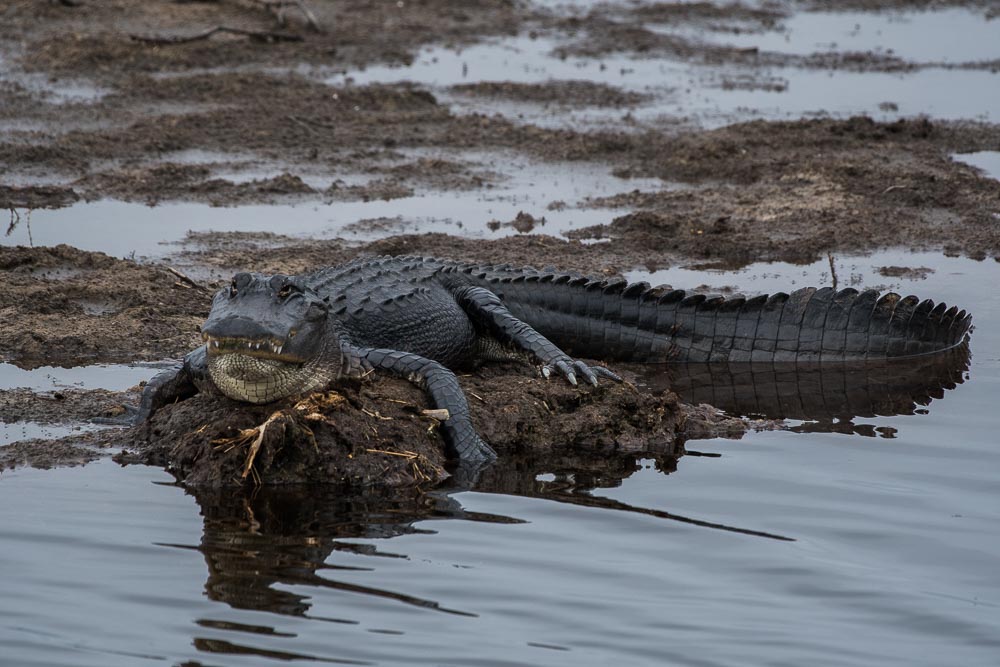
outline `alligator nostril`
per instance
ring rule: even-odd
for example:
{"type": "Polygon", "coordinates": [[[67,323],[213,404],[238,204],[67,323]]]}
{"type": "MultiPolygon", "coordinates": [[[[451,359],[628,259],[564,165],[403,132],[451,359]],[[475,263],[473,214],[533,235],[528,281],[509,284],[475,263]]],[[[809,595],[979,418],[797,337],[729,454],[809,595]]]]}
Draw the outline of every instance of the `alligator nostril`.
{"type": "Polygon", "coordinates": [[[293,330],[290,330],[288,335],[288,339],[290,339],[294,338],[297,333],[297,330],[291,329],[293,330]]]}

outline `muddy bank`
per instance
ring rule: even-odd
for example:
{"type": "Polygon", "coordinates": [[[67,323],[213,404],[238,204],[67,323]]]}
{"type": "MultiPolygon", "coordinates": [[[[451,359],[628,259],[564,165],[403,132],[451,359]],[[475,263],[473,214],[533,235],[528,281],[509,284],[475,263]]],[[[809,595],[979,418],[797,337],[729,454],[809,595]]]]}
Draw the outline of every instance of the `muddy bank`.
{"type": "MultiPolygon", "coordinates": [[[[517,125],[501,116],[454,115],[423,91],[383,87],[353,91],[340,112],[313,93],[315,118],[337,118],[337,131],[318,135],[287,119],[287,108],[263,107],[234,120],[229,112],[181,116],[165,130],[163,122],[151,118],[115,132],[70,132],[30,144],[6,144],[2,153],[9,169],[46,170],[74,175],[68,186],[74,197],[116,197],[147,202],[182,199],[228,204],[390,199],[428,190],[478,190],[504,178],[483,166],[437,158],[408,158],[398,151],[452,148],[458,150],[514,150],[554,164],[581,160],[604,163],[618,176],[661,178],[665,187],[565,203],[569,206],[629,208],[631,213],[569,236],[584,239],[609,238],[615,242],[612,253],[677,255],[702,259],[809,261],[828,251],[861,251],[895,246],[936,249],[982,257],[1000,254],[995,217],[1000,209],[1000,182],[952,158],[955,153],[1000,149],[1000,131],[995,125],[934,122],[925,119],[880,123],[864,117],[842,120],[760,121],[678,136],[663,132],[585,132],[517,125]],[[159,156],[194,150],[224,151],[232,144],[285,163],[280,175],[236,184],[205,165],[155,164],[159,156]],[[347,185],[348,170],[371,175],[367,183],[347,185]],[[352,110],[359,96],[384,109],[352,110]],[[100,168],[94,160],[137,163],[127,167],[100,168]]],[[[66,203],[65,188],[31,192],[35,206],[66,203]]],[[[248,92],[278,85],[276,81],[254,76],[239,85],[248,92]]],[[[16,209],[24,193],[8,191],[0,204],[16,209]]],[[[543,219],[545,210],[525,210],[526,214],[543,219]]]]}
{"type": "Polygon", "coordinates": [[[484,35],[506,34],[517,30],[527,16],[521,5],[503,0],[474,0],[458,4],[441,0],[422,0],[402,3],[355,0],[345,3],[305,2],[309,15],[290,5],[282,11],[283,23],[264,3],[245,0],[230,2],[151,2],[116,0],[109,2],[37,2],[18,0],[5,4],[0,32],[10,39],[30,45],[31,56],[24,63],[32,68],[64,75],[98,73],[110,79],[123,71],[180,71],[203,68],[268,64],[310,64],[356,68],[374,62],[408,62],[418,47],[431,41],[461,44],[484,35]],[[188,39],[219,26],[231,29],[202,39],[188,39]]]}
{"type": "Polygon", "coordinates": [[[925,119],[881,124],[860,116],[849,120],[807,120],[792,122],[754,122],[660,141],[656,158],[641,160],[627,173],[700,184],[696,189],[631,192],[584,202],[585,206],[631,207],[634,212],[597,227],[571,232],[568,237],[582,239],[610,238],[626,246],[668,248],[684,256],[744,262],[764,260],[813,261],[829,251],[863,251],[892,246],[933,249],[979,257],[998,256],[1000,239],[996,232],[996,217],[1000,202],[1000,182],[952,159],[953,152],[969,151],[972,145],[1000,148],[1000,134],[996,126],[935,123],[925,119]]]}
{"type": "Polygon", "coordinates": [[[142,265],[62,245],[48,248],[0,248],[0,357],[26,368],[44,365],[75,365],[104,362],[122,363],[170,357],[198,342],[198,329],[209,304],[209,291],[193,287],[164,268],[142,265]]]}
{"type": "MultiPolygon", "coordinates": [[[[808,261],[828,252],[899,246],[940,249],[982,257],[1000,255],[995,216],[1000,208],[1000,183],[951,158],[957,152],[1000,150],[1000,129],[994,124],[913,119],[887,123],[865,118],[749,122],[705,132],[666,117],[639,124],[628,120],[628,113],[649,96],[593,81],[555,79],[543,82],[475,81],[447,88],[444,94],[540,104],[557,111],[591,105],[621,111],[621,119],[592,131],[577,124],[541,128],[498,113],[464,113],[439,100],[443,93],[416,84],[356,85],[329,75],[351,65],[408,61],[420,44],[474,41],[509,33],[556,37],[591,49],[646,50],[682,63],[740,62],[742,70],[720,70],[722,87],[755,88],[775,86],[767,54],[685,43],[678,35],[650,31],[649,24],[712,33],[771,30],[798,7],[659,3],[599,7],[575,17],[508,2],[444,3],[345,3],[315,8],[324,32],[311,31],[302,16],[289,9],[285,30],[302,41],[260,40],[229,34],[172,45],[130,39],[138,31],[168,35],[224,23],[256,31],[275,29],[274,17],[251,3],[145,3],[121,1],[110,3],[12,3],[4,11],[0,32],[11,36],[4,66],[12,74],[0,82],[0,168],[16,185],[0,185],[0,206],[21,210],[110,197],[146,203],[183,200],[219,205],[387,200],[435,191],[486,192],[509,176],[502,161],[487,167],[461,155],[521,154],[558,169],[569,162],[598,163],[619,176],[660,178],[662,186],[567,202],[565,207],[625,207],[594,228],[574,232],[575,238],[612,240],[601,249],[634,265],[675,258],[808,261]]],[[[833,51],[823,58],[846,61],[792,64],[830,69],[857,64],[853,55],[833,51]]],[[[913,67],[913,63],[878,63],[873,54],[866,67],[913,67]]],[[[545,210],[523,210],[537,220],[545,210]]]]}
{"type": "MultiPolygon", "coordinates": [[[[330,392],[264,406],[250,406],[215,396],[201,395],[164,408],[151,422],[148,441],[134,439],[142,431],[117,434],[115,442],[131,451],[117,460],[162,465],[191,486],[272,485],[324,482],[358,486],[422,485],[433,486],[448,477],[438,419],[423,412],[428,406],[424,393],[405,381],[380,377],[368,381],[340,383],[330,392]]],[[[461,377],[461,385],[470,399],[473,423],[503,458],[514,456],[538,458],[575,452],[595,456],[638,453],[672,447],[683,418],[675,396],[669,392],[644,393],[627,384],[605,383],[598,387],[574,388],[563,382],[539,380],[528,366],[493,366],[461,377]]]]}
{"type": "MultiPolygon", "coordinates": [[[[360,2],[317,9],[320,22],[335,21],[330,31],[314,33],[291,11],[287,28],[303,38],[297,42],[261,42],[234,35],[164,46],[129,39],[134,30],[172,34],[185,27],[239,19],[249,29],[273,28],[273,16],[242,3],[140,3],[84,3],[78,7],[22,2],[8,6],[0,30],[17,36],[4,64],[13,74],[1,82],[0,169],[19,184],[0,186],[0,206],[21,210],[109,197],[146,203],[186,200],[220,205],[386,200],[434,191],[486,191],[509,176],[502,163],[488,167],[459,157],[511,151],[554,166],[580,161],[605,165],[618,176],[657,177],[664,186],[565,203],[569,207],[625,207],[630,213],[574,235],[582,239],[611,239],[604,251],[642,264],[654,255],[731,261],[813,259],[825,252],[865,250],[889,246],[942,249],[982,257],[1000,254],[995,216],[1000,208],[1000,183],[951,158],[954,153],[1000,149],[1000,129],[994,124],[915,119],[886,123],[865,118],[743,123],[711,131],[692,129],[683,134],[673,117],[631,125],[624,116],[646,96],[592,81],[554,79],[540,83],[481,81],[450,87],[449,93],[543,104],[557,110],[588,105],[622,110],[622,121],[598,130],[534,126],[497,113],[461,113],[420,85],[329,85],[329,72],[351,63],[394,62],[394,54],[429,42],[472,41],[500,33],[550,31],[602,48],[590,37],[610,30],[617,48],[637,48],[635,32],[652,23],[724,33],[726,25],[752,31],[770,30],[795,7],[649,3],[620,8],[605,7],[571,18],[513,3],[405,3],[403,8],[360,2]],[[51,78],[44,86],[31,77],[40,71],[51,78]],[[383,40],[368,39],[378,20],[383,40]],[[322,61],[329,69],[292,68],[322,61]]],[[[740,71],[722,71],[723,86],[759,88],[774,85],[759,54],[742,55],[758,59],[740,71]]],[[[701,47],[671,54],[678,63],[713,59],[712,52],[701,47]]],[[[523,211],[540,220],[545,210],[523,211]]],[[[651,32],[656,40],[680,38],[651,32]]]]}
{"type": "MultiPolygon", "coordinates": [[[[436,417],[426,414],[427,397],[410,383],[392,378],[376,377],[342,383],[328,391],[264,406],[237,403],[217,395],[201,395],[163,408],[146,428],[92,427],[91,418],[121,416],[124,405],[138,402],[138,387],[126,392],[64,390],[42,396],[26,390],[0,390],[0,421],[78,425],[83,431],[58,439],[29,439],[0,447],[0,471],[25,466],[41,468],[78,465],[112,455],[119,463],[163,466],[188,486],[202,488],[336,484],[348,487],[433,487],[451,478],[436,417]]],[[[598,387],[573,388],[564,382],[537,378],[529,366],[505,365],[482,368],[459,379],[470,400],[474,424],[500,455],[500,461],[481,475],[491,486],[511,476],[525,477],[524,471],[604,470],[613,462],[627,462],[634,472],[636,457],[675,460],[684,453],[683,441],[707,438],[740,438],[748,429],[775,428],[781,424],[730,417],[709,406],[685,406],[669,390],[640,391],[630,384],[603,383],[598,387]]]]}
{"type": "Polygon", "coordinates": [[[529,102],[539,104],[571,107],[588,106],[621,108],[634,106],[651,99],[650,95],[623,90],[616,87],[584,80],[555,80],[544,83],[535,84],[495,81],[456,85],[449,88],[453,92],[485,98],[529,102]]]}

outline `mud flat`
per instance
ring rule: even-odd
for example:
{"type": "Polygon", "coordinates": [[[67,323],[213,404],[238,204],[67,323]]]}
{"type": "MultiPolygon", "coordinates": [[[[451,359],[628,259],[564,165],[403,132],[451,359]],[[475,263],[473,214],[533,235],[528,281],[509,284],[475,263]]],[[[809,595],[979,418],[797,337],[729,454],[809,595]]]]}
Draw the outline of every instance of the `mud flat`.
{"type": "MultiPolygon", "coordinates": [[[[802,7],[645,3],[562,11],[511,2],[317,3],[315,18],[288,10],[284,26],[253,2],[149,3],[122,0],[108,3],[8,3],[0,13],[0,95],[0,207],[11,210],[0,265],[0,357],[21,367],[155,361],[179,357],[198,344],[198,328],[218,283],[235,270],[295,273],[363,255],[412,254],[549,266],[607,276],[686,264],[737,266],[756,261],[810,262],[829,254],[895,247],[931,249],[983,259],[1000,257],[1000,181],[955,155],[1000,150],[1000,128],[993,117],[962,120],[895,114],[893,100],[879,101],[882,115],[818,113],[795,120],[756,119],[748,112],[722,128],[664,111],[694,76],[670,77],[677,67],[720,68],[708,88],[788,95],[788,77],[842,73],[910,76],[935,70],[989,77],[997,64],[987,56],[946,62],[922,62],[878,51],[802,53],[743,45],[748,36],[778,34],[802,7]],[[249,206],[269,206],[265,231],[219,232],[209,221],[193,225],[185,243],[146,263],[68,247],[5,247],[33,243],[30,211],[82,212],[109,199],[130,202],[130,223],[155,245],[165,238],[142,214],[146,205],[184,202],[237,217],[249,206]],[[523,202],[502,189],[521,171],[509,154],[546,165],[556,174],[589,164],[612,191],[576,194],[557,179],[523,202]],[[521,58],[538,48],[552,71],[507,67],[511,81],[466,74],[473,47],[521,58]],[[448,50],[462,66],[449,80],[419,80],[427,48],[448,50]],[[438,202],[454,234],[432,233],[410,210],[421,199],[438,202]],[[297,233],[295,219],[306,206],[320,219],[337,218],[334,234],[297,233]],[[643,86],[628,78],[632,70],[653,72],[643,86]],[[339,220],[347,201],[363,214],[339,220]],[[557,66],[577,72],[572,78],[553,76],[557,66]],[[574,122],[584,112],[594,123],[574,122]]],[[[377,476],[407,484],[444,476],[440,446],[417,391],[383,379],[299,410],[289,405],[273,422],[303,446],[282,449],[271,434],[261,440],[253,475],[277,483],[331,476],[372,483],[377,476]]],[[[685,414],[672,395],[633,395],[625,386],[576,391],[506,368],[463,378],[486,439],[508,454],[570,445],[633,451],[640,431],[656,442],[673,440],[685,414]]],[[[130,449],[124,459],[168,464],[190,483],[216,484],[243,477],[250,434],[277,413],[269,408],[241,409],[201,396],[163,411],[153,426],[161,444],[151,447],[102,431],[75,435],[82,447],[51,461],[87,458],[95,447],[130,449]]],[[[22,393],[4,391],[4,420],[48,423],[56,412],[82,424],[87,415],[112,416],[137,394],[106,394],[82,389],[64,392],[47,413],[22,393]]],[[[6,446],[7,463],[45,459],[38,443],[6,446]]],[[[988,7],[972,2],[947,4],[989,19],[988,7]]],[[[880,3],[879,7],[903,12],[928,3],[880,3]]],[[[102,243],[99,224],[88,237],[102,243]]]]}

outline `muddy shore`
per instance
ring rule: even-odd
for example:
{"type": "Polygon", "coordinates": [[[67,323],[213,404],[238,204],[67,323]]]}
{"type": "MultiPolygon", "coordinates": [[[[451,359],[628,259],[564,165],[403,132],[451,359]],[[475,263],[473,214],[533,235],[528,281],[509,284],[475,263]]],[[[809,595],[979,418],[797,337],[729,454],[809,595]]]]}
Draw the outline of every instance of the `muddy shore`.
{"type": "MultiPolygon", "coordinates": [[[[337,76],[367,67],[411,64],[426,44],[460,46],[511,35],[557,40],[565,57],[645,56],[748,67],[748,86],[767,85],[766,67],[896,72],[940,65],[873,53],[802,57],[719,46],[649,31],[648,22],[690,29],[763,31],[778,25],[803,3],[777,3],[763,10],[740,5],[641,3],[622,11],[603,7],[567,15],[518,1],[309,3],[317,20],[288,8],[283,23],[255,2],[110,2],[44,3],[21,0],[0,8],[0,83],[0,208],[10,210],[9,232],[29,223],[28,211],[110,199],[140,203],[195,202],[218,206],[384,201],[430,193],[488,192],[514,175],[472,156],[516,153],[557,169],[577,163],[600,164],[620,179],[658,179],[662,187],[623,188],[618,194],[552,201],[510,219],[476,221],[513,233],[503,238],[475,238],[436,233],[391,234],[394,221],[374,217],[351,225],[378,240],[308,239],[286,234],[278,221],[270,232],[194,232],[171,257],[140,263],[65,246],[0,249],[0,358],[24,368],[161,360],[179,357],[198,344],[198,329],[219,279],[235,270],[298,272],[362,255],[417,254],[564,268],[602,276],[688,263],[736,266],[759,260],[809,262],[828,254],[905,246],[1000,261],[1000,182],[953,158],[956,153],[1000,150],[1000,125],[983,121],[946,121],[920,117],[878,122],[866,116],[746,121],[716,129],[699,129],[685,119],[628,120],[652,95],[589,81],[485,81],[435,88],[412,83],[356,84],[337,76]],[[593,108],[620,114],[600,127],[526,121],[502,110],[522,104],[540,105],[549,114],[593,108]],[[556,207],[607,214],[600,223],[560,233],[537,223],[556,207]],[[463,112],[452,98],[498,105],[494,112],[463,112]]],[[[643,429],[670,443],[688,413],[669,395],[635,397],[620,386],[583,394],[533,378],[530,370],[504,368],[463,379],[469,391],[492,398],[473,415],[485,437],[507,453],[523,455],[528,441],[632,452],[643,429]],[[635,414],[656,414],[656,424],[635,424],[635,414]],[[539,422],[549,431],[523,429],[539,422]]],[[[344,401],[327,404],[344,430],[323,426],[290,471],[321,471],[312,455],[373,421],[359,406],[393,418],[374,449],[386,451],[401,441],[415,457],[380,454],[376,463],[333,457],[344,479],[373,479],[375,469],[407,483],[444,478],[443,458],[425,419],[412,409],[422,398],[401,383],[345,388],[344,401]]],[[[225,440],[262,424],[271,413],[248,409],[231,416],[223,405],[200,401],[165,412],[157,428],[175,435],[158,449],[135,447],[124,459],[178,466],[180,476],[196,481],[192,462],[225,440]],[[190,437],[213,414],[214,432],[190,437]]],[[[68,462],[127,447],[120,435],[103,432],[80,435],[82,448],[31,443],[8,446],[0,465],[68,462]]],[[[110,415],[137,395],[85,391],[54,400],[65,420],[110,415]]],[[[3,421],[47,421],[53,411],[17,391],[0,391],[3,421]]],[[[217,479],[232,478],[240,465],[236,454],[205,474],[217,479]]],[[[988,71],[998,63],[972,62],[954,66],[988,71]]],[[[891,2],[877,8],[922,7],[928,3],[891,2]]],[[[943,4],[989,10],[977,2],[943,4]]],[[[274,447],[260,461],[281,457],[274,447]]]]}

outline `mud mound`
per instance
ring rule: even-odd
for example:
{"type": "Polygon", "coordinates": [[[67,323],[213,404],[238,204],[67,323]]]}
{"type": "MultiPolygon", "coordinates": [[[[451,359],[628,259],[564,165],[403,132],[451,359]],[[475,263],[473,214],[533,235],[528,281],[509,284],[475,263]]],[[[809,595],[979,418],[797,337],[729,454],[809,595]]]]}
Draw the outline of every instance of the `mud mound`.
{"type": "MultiPolygon", "coordinates": [[[[448,478],[438,419],[429,414],[423,393],[405,381],[382,377],[371,381],[347,383],[333,391],[270,405],[253,406],[206,394],[166,407],[155,415],[148,429],[149,441],[144,441],[145,429],[132,429],[116,434],[117,444],[131,450],[117,457],[122,462],[165,466],[187,485],[205,487],[334,483],[355,486],[433,486],[448,478]]],[[[497,367],[460,379],[471,403],[474,424],[502,457],[585,452],[589,455],[643,452],[654,446],[673,447],[679,416],[675,395],[642,393],[629,384],[604,384],[596,388],[574,388],[564,383],[527,377],[524,367],[497,367]]]]}
{"type": "Polygon", "coordinates": [[[585,80],[553,80],[542,83],[525,83],[506,81],[493,81],[454,85],[451,90],[455,92],[492,99],[503,99],[542,104],[551,104],[580,107],[587,106],[609,107],[613,108],[634,106],[649,100],[650,96],[608,85],[585,80]]]}
{"type": "Polygon", "coordinates": [[[198,339],[198,327],[207,309],[210,296],[208,291],[194,288],[166,270],[60,245],[42,248],[0,248],[0,356],[26,367],[42,365],[67,365],[97,362],[130,362],[168,357],[180,350],[194,347],[198,339]]]}

